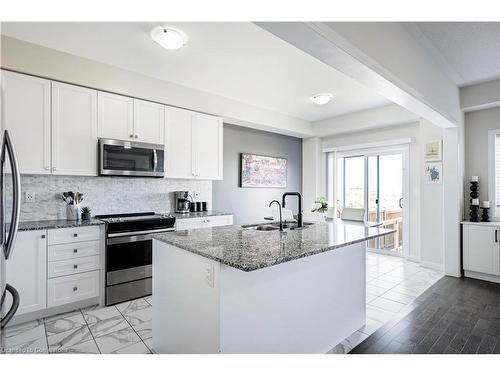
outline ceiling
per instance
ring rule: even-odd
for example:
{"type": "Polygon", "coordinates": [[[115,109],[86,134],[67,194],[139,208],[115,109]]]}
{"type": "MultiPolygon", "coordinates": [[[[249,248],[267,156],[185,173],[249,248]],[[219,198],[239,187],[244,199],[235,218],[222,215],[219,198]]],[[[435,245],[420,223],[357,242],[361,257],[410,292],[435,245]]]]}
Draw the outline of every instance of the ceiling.
{"type": "Polygon", "coordinates": [[[434,54],[437,62],[457,85],[463,86],[500,78],[500,22],[422,22],[413,24],[413,30],[427,46],[429,51],[434,54]]]}
{"type": "Polygon", "coordinates": [[[107,23],[2,23],[2,34],[118,67],[207,92],[312,122],[339,115],[389,104],[388,100],[359,84],[336,70],[251,23],[167,23],[184,31],[189,37],[188,44],[179,50],[173,51],[165,50],[151,40],[149,33],[151,29],[162,23],[141,23],[137,22],[107,23]],[[322,92],[332,92],[335,98],[327,105],[319,106],[307,100],[310,96],[322,92]]]}

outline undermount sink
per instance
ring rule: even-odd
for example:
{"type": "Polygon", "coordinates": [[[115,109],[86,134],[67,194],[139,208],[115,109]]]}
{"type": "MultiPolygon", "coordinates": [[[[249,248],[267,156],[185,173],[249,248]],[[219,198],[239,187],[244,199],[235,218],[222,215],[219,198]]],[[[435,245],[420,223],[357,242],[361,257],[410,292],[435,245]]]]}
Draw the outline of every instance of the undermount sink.
{"type": "MultiPolygon", "coordinates": [[[[271,223],[273,224],[268,224],[244,225],[243,228],[261,231],[272,231],[279,230],[279,223],[271,223]]],[[[289,223],[283,224],[283,229],[286,230],[290,230],[301,229],[304,227],[309,226],[314,224],[315,223],[308,222],[304,222],[302,228],[298,228],[296,223],[289,223]]]]}
{"type": "Polygon", "coordinates": [[[270,225],[257,225],[249,228],[260,231],[270,231],[279,230],[279,227],[274,226],[270,225]]]}

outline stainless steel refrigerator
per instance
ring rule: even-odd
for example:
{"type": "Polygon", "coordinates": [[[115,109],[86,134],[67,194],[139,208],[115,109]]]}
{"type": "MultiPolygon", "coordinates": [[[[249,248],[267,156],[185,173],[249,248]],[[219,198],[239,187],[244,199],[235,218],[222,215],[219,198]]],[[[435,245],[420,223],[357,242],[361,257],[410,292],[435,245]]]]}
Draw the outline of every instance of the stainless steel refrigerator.
{"type": "Polygon", "coordinates": [[[11,255],[15,245],[19,223],[20,205],[20,177],[15,149],[7,130],[3,132],[1,143],[0,174],[0,266],[0,289],[1,293],[0,308],[0,353],[4,350],[5,344],[4,329],[15,314],[19,305],[20,297],[14,286],[10,285],[6,283],[6,269],[8,266],[8,261],[11,255]],[[11,298],[7,298],[7,293],[11,294],[11,298]]]}

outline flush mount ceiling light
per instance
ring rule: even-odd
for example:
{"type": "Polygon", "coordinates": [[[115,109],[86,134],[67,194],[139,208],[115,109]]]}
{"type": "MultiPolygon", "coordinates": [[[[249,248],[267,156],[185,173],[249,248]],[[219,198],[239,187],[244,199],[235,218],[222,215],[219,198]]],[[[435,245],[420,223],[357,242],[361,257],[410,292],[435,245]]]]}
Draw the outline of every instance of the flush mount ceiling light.
{"type": "Polygon", "coordinates": [[[324,105],[331,101],[333,97],[334,96],[330,93],[321,93],[319,94],[313,95],[313,96],[309,98],[313,103],[320,105],[324,105]]]}
{"type": "Polygon", "coordinates": [[[152,29],[150,34],[152,39],[161,46],[166,49],[173,50],[178,49],[185,45],[188,39],[186,34],[180,30],[174,28],[163,26],[159,26],[152,29]]]}

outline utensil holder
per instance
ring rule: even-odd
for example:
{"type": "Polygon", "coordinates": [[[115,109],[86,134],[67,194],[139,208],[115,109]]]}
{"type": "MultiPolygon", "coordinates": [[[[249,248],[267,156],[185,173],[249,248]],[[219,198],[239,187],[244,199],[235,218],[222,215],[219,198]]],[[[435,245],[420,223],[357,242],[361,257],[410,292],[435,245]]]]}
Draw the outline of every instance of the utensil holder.
{"type": "Polygon", "coordinates": [[[79,205],[68,205],[67,204],[66,209],[67,220],[79,220],[81,216],[80,208],[79,205]]]}

